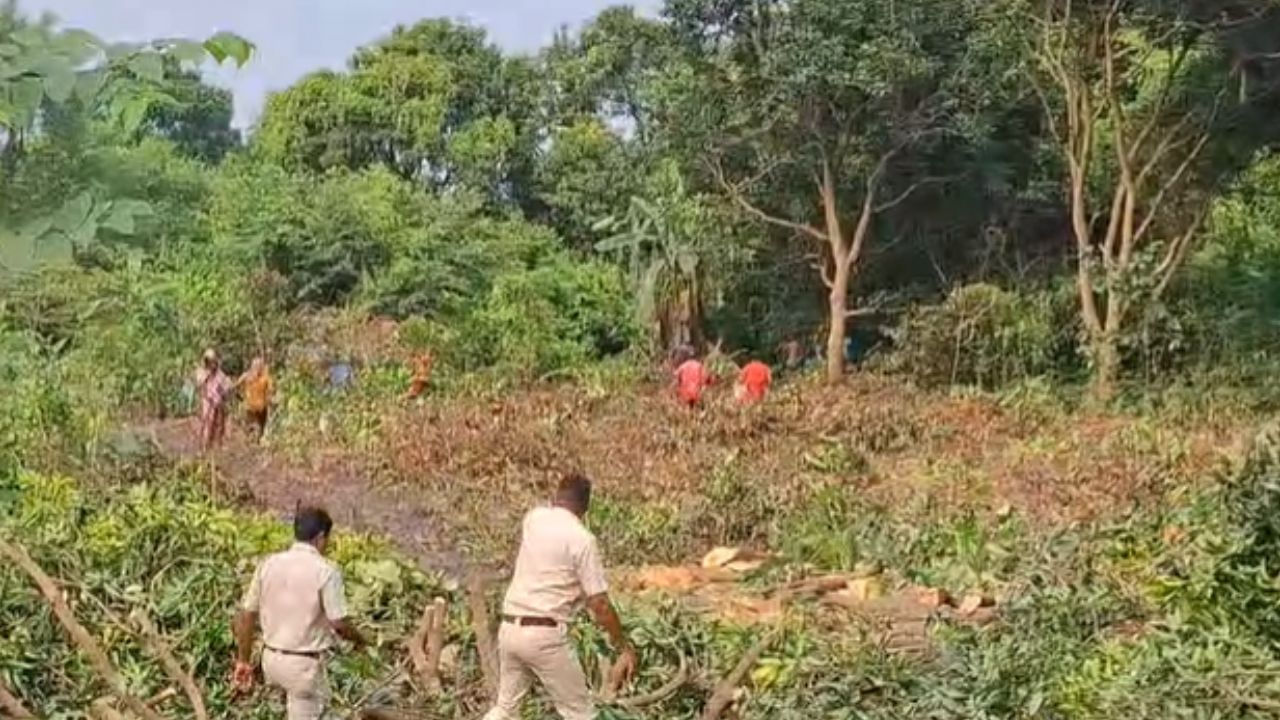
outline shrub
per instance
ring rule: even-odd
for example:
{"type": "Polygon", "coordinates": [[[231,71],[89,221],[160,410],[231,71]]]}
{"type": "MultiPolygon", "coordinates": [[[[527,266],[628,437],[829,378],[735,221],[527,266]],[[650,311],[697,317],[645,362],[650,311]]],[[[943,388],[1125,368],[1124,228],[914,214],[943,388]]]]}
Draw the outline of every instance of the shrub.
{"type": "Polygon", "coordinates": [[[969,384],[992,389],[1020,380],[1050,373],[1073,372],[1080,368],[1074,349],[1076,337],[1073,309],[1059,294],[1044,291],[1022,294],[983,284],[958,287],[940,304],[918,306],[909,311],[895,333],[895,351],[887,361],[890,368],[910,375],[925,385],[969,384]]]}
{"type": "Polygon", "coordinates": [[[628,302],[629,296],[620,273],[615,268],[599,263],[577,263],[566,261],[500,277],[483,305],[468,318],[460,333],[468,350],[467,361],[470,368],[497,365],[511,367],[519,374],[539,376],[581,365],[590,360],[618,353],[627,348],[636,338],[636,330],[628,302]]]}

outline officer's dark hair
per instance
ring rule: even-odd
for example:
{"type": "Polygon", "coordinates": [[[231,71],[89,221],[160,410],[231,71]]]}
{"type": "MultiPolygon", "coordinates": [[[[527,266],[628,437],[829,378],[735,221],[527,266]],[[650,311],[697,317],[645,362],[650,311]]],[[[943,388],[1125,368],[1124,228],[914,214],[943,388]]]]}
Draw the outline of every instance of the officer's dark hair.
{"type": "Polygon", "coordinates": [[[585,514],[590,504],[592,481],[581,473],[574,472],[565,475],[560,481],[557,488],[555,499],[557,504],[579,515],[585,514]]]}
{"type": "Polygon", "coordinates": [[[325,510],[315,507],[303,507],[296,512],[294,520],[294,532],[296,540],[302,542],[312,542],[322,535],[327,535],[331,532],[333,525],[332,519],[325,510]]]}

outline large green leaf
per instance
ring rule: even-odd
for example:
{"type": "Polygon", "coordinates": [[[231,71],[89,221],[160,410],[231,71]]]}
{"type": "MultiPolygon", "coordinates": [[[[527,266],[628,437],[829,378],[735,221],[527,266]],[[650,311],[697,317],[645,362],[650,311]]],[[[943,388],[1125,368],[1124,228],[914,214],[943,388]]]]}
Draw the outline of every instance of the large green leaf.
{"type": "Polygon", "coordinates": [[[154,83],[161,83],[164,78],[164,70],[162,57],[157,53],[150,51],[143,51],[133,56],[128,63],[129,69],[140,79],[154,83]]]}
{"type": "Polygon", "coordinates": [[[32,117],[39,107],[40,102],[44,95],[44,89],[43,84],[39,78],[31,77],[23,77],[9,84],[11,102],[19,121],[32,117]]]}
{"type": "Polygon", "coordinates": [[[132,94],[121,98],[121,102],[117,103],[116,116],[121,127],[128,133],[133,133],[141,126],[151,105],[150,97],[140,94],[132,94]]]}
{"type": "Polygon", "coordinates": [[[10,36],[12,41],[24,47],[37,47],[46,44],[47,40],[47,35],[42,29],[35,27],[27,27],[16,31],[10,36]]]}
{"type": "Polygon", "coordinates": [[[639,318],[643,323],[648,324],[655,318],[658,301],[658,293],[661,277],[665,269],[665,263],[655,259],[644,272],[637,290],[637,310],[639,318]]]}
{"type": "Polygon", "coordinates": [[[639,239],[635,234],[627,232],[612,236],[599,241],[595,246],[596,251],[603,254],[634,248],[639,244],[639,239]]]}
{"type": "Polygon", "coordinates": [[[205,49],[219,65],[228,59],[233,60],[237,66],[242,66],[248,62],[253,52],[253,45],[243,38],[233,33],[221,32],[208,39],[204,44],[205,49]]]}
{"type": "Polygon", "coordinates": [[[32,260],[34,265],[65,265],[72,261],[74,248],[72,236],[55,232],[45,234],[35,239],[32,245],[32,260]]]}
{"type": "Polygon", "coordinates": [[[106,81],[106,72],[101,68],[87,70],[77,74],[75,84],[75,95],[82,103],[89,104],[94,102],[106,81]]]}
{"type": "Polygon", "coordinates": [[[69,100],[76,86],[76,74],[69,63],[64,63],[50,68],[43,78],[44,94],[52,101],[60,104],[69,100]]]}
{"type": "Polygon", "coordinates": [[[86,191],[67,201],[53,216],[52,223],[54,229],[67,234],[72,234],[78,231],[89,219],[94,207],[94,201],[92,195],[86,191]]]}
{"type": "Polygon", "coordinates": [[[111,204],[110,209],[102,223],[102,227],[122,235],[130,236],[135,234],[137,220],[152,215],[153,211],[152,206],[144,201],[125,199],[115,201],[111,204]]]}

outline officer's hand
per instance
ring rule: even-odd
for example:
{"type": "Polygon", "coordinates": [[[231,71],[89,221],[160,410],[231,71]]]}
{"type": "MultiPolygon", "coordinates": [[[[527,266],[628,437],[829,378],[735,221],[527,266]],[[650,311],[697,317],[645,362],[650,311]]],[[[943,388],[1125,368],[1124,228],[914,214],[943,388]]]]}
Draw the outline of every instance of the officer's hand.
{"type": "Polygon", "coordinates": [[[612,670],[612,674],[609,680],[610,687],[616,691],[628,684],[637,672],[638,658],[634,648],[629,646],[622,650],[612,670]]]}
{"type": "Polygon", "coordinates": [[[252,690],[254,682],[254,669],[252,664],[237,659],[234,664],[231,679],[233,692],[236,694],[246,694],[252,690]]]}

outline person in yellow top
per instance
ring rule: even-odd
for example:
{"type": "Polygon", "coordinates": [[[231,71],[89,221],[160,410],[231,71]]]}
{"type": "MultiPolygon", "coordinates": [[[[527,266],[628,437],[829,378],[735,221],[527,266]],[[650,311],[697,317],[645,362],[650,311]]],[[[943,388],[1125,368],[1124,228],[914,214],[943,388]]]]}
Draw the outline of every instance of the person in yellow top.
{"type": "Polygon", "coordinates": [[[253,359],[248,370],[238,379],[237,384],[242,393],[246,412],[254,439],[261,442],[269,417],[271,401],[274,390],[274,384],[268,365],[263,357],[259,356],[253,359]]]}

